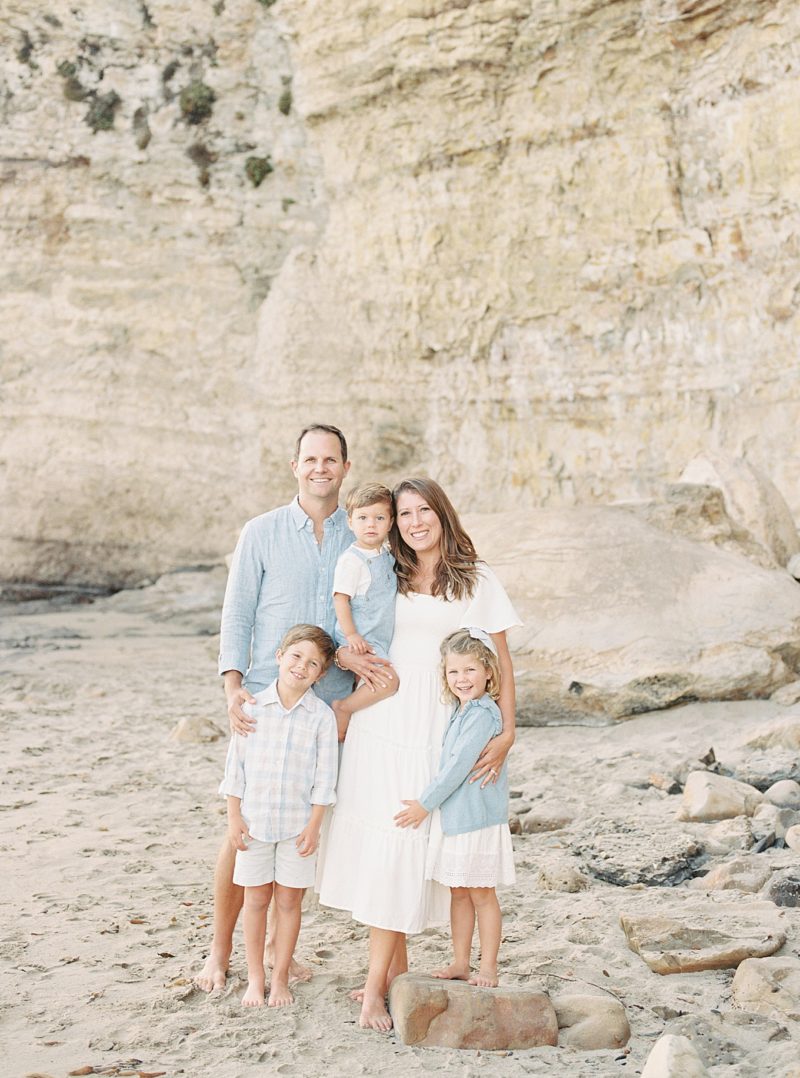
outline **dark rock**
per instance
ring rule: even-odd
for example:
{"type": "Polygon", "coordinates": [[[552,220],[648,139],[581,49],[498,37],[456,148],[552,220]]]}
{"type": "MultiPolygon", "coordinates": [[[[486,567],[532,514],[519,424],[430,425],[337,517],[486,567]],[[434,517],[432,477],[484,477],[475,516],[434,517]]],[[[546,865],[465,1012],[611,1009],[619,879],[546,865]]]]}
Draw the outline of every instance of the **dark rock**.
{"type": "Polygon", "coordinates": [[[603,828],[587,839],[578,841],[573,848],[581,858],[587,871],[597,878],[618,886],[641,884],[652,886],[674,886],[695,876],[705,858],[703,846],[694,836],[655,821],[648,821],[648,825],[640,828],[624,820],[603,820],[598,826],[603,828]]]}
{"type": "Polygon", "coordinates": [[[765,895],[778,906],[785,907],[800,907],[800,868],[791,868],[780,872],[776,872],[771,878],[764,891],[765,895]]]}

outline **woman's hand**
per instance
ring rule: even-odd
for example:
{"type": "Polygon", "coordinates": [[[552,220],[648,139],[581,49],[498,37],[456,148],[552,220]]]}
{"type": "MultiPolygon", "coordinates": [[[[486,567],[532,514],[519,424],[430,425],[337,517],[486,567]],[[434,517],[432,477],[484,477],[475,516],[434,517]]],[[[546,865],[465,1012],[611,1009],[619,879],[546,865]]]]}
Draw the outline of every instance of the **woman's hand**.
{"type": "Polygon", "coordinates": [[[373,692],[380,688],[385,688],[395,680],[396,676],[389,661],[370,653],[362,656],[354,654],[349,647],[340,647],[337,651],[337,660],[341,667],[352,672],[369,686],[373,692]]]}
{"type": "Polygon", "coordinates": [[[495,782],[504,763],[514,741],[514,734],[501,733],[490,740],[481,753],[471,773],[470,783],[481,781],[481,788],[491,782],[495,782]]]}

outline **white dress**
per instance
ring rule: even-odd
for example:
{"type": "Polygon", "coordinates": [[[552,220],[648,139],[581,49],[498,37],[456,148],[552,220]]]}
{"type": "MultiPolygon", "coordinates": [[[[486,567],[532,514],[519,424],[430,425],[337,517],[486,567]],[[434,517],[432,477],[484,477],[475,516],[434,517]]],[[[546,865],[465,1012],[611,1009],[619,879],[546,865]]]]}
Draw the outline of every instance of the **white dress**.
{"type": "Polygon", "coordinates": [[[425,877],[430,816],[417,829],[396,827],[393,817],[402,809],[402,801],[418,799],[438,768],[443,734],[452,708],[443,702],[439,668],[439,649],[442,639],[459,627],[474,626],[493,634],[521,624],[501,584],[489,569],[482,565],[473,599],[449,601],[423,594],[397,595],[394,634],[389,654],[401,682],[396,695],[354,715],[344,743],[337,787],[337,801],[319,852],[317,883],[321,904],[350,911],[356,920],[370,926],[413,934],[449,918],[449,889],[425,877]]]}

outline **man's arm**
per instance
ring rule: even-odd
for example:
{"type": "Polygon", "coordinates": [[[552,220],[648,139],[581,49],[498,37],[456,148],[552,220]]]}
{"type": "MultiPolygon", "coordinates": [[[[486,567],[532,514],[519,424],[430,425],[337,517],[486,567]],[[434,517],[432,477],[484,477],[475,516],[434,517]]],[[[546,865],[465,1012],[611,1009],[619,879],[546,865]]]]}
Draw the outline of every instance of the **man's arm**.
{"type": "Polygon", "coordinates": [[[219,672],[223,677],[227,711],[231,730],[245,736],[254,729],[255,724],[241,709],[242,703],[253,703],[253,697],[242,685],[243,675],[249,666],[256,611],[263,575],[263,564],[254,536],[254,522],[250,521],[243,528],[235,549],[228,577],[222,612],[220,634],[219,672]]]}

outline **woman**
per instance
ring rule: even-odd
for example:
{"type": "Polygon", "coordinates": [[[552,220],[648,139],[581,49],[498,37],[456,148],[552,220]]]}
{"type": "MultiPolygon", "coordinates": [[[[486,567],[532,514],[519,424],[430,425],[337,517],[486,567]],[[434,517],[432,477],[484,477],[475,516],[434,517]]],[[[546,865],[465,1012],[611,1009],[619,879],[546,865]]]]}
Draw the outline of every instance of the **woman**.
{"type": "MultiPolygon", "coordinates": [[[[344,745],[337,788],[337,799],[318,869],[320,901],[326,905],[350,911],[355,919],[370,926],[369,966],[359,1025],[386,1032],[393,1025],[384,1002],[390,981],[408,969],[405,936],[449,918],[448,888],[424,878],[429,828],[398,828],[393,820],[404,799],[413,799],[429,782],[436,769],[450,707],[442,702],[438,666],[440,641],[458,627],[473,626],[490,633],[498,651],[503,687],[499,701],[503,722],[502,733],[490,741],[478,761],[476,781],[494,781],[514,739],[514,681],[505,631],[520,622],[500,583],[488,567],[478,561],[474,547],[444,491],[431,479],[408,479],[393,490],[395,521],[390,538],[398,577],[395,630],[389,655],[401,683],[395,696],[353,715],[344,745]]],[[[337,656],[342,665],[358,670],[358,659],[343,647],[337,656]]]]}

